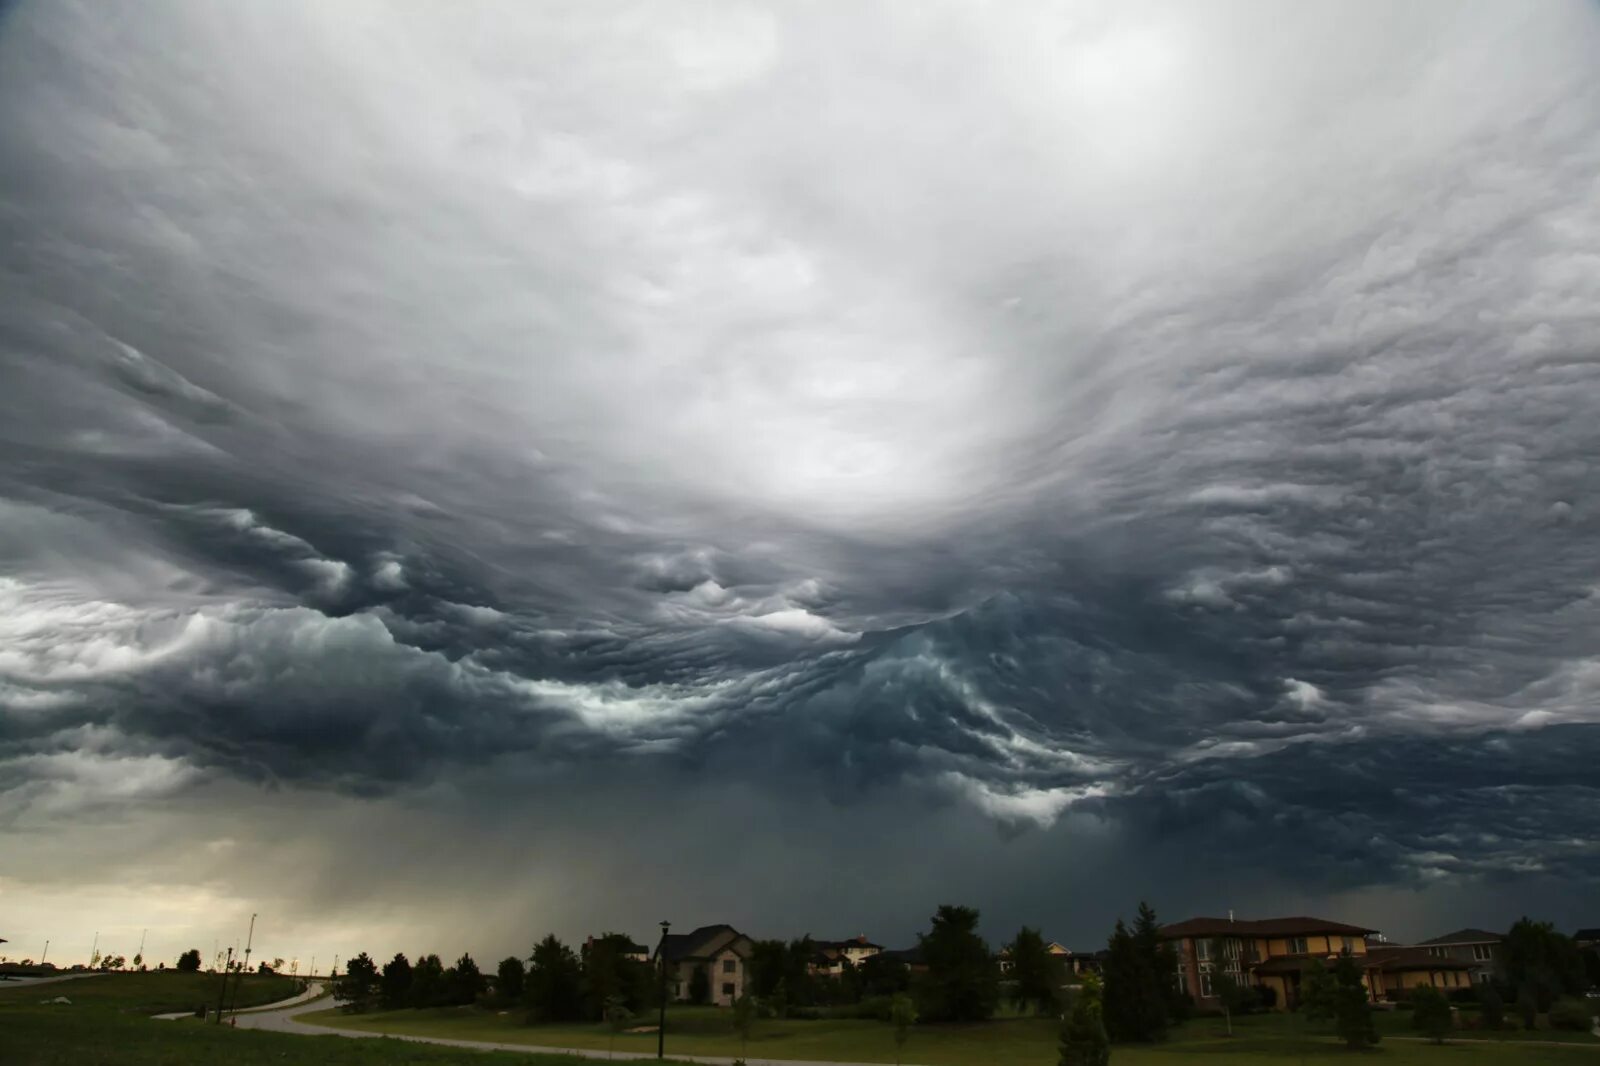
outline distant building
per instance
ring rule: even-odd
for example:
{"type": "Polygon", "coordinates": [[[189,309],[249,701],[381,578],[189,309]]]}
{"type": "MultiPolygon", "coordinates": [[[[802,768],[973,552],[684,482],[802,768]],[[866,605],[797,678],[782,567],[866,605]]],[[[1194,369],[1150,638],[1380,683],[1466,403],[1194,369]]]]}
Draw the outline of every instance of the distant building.
{"type": "Polygon", "coordinates": [[[670,995],[679,1000],[688,999],[694,974],[698,968],[707,974],[711,1003],[728,1007],[743,994],[752,944],[751,938],[724,924],[701,927],[688,934],[666,934],[658,949],[658,958],[665,965],[670,995]]]}
{"type": "MultiPolygon", "coordinates": [[[[631,941],[631,939],[623,946],[622,957],[643,963],[648,963],[651,958],[651,952],[649,948],[631,941]]],[[[591,935],[586,938],[583,948],[583,953],[585,957],[599,940],[591,935]]]]}
{"type": "Polygon", "coordinates": [[[868,940],[864,933],[854,938],[840,941],[812,941],[815,951],[809,965],[812,973],[827,976],[841,976],[846,963],[858,967],[865,959],[883,952],[883,947],[868,940]]]}
{"type": "Polygon", "coordinates": [[[1409,947],[1386,945],[1370,947],[1366,959],[1366,971],[1369,990],[1374,1001],[1398,999],[1418,987],[1433,987],[1445,992],[1470,987],[1473,981],[1474,963],[1443,954],[1436,954],[1433,948],[1418,946],[1409,947]]]}
{"type": "Polygon", "coordinates": [[[1468,928],[1420,942],[1416,947],[1426,949],[1429,954],[1437,958],[1447,958],[1469,963],[1471,980],[1475,983],[1487,983],[1493,979],[1501,960],[1500,955],[1503,949],[1503,935],[1479,929],[1468,928]]]}

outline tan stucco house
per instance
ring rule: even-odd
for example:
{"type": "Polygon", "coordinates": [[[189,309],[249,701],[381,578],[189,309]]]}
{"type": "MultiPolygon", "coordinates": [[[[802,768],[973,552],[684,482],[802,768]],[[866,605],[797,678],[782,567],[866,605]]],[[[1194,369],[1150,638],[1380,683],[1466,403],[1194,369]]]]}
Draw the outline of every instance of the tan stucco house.
{"type": "Polygon", "coordinates": [[[701,927],[688,934],[667,934],[658,947],[656,963],[665,965],[669,992],[676,1000],[688,999],[695,970],[702,969],[707,974],[711,1004],[728,1007],[743,994],[752,943],[750,938],[726,924],[701,927]]]}

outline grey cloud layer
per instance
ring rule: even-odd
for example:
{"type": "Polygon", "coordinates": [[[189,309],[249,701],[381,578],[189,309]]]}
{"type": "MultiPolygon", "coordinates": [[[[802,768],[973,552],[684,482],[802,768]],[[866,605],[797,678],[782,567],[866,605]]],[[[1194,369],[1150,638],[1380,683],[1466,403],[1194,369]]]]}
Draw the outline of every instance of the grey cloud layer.
{"type": "Polygon", "coordinates": [[[1600,610],[1595,503],[1600,136],[1600,20],[1583,5],[1297,9],[1145,5],[1000,12],[741,8],[706,24],[673,7],[405,11],[338,5],[154,5],[135,18],[64,5],[22,5],[0,21],[0,786],[12,826],[171,795],[219,778],[379,795],[497,765],[659,772],[692,791],[700,774],[865,804],[897,792],[970,804],[1005,827],[1050,826],[1071,810],[1168,842],[1196,832],[1265,863],[1306,824],[1338,825],[1337,862],[1305,871],[1335,888],[1457,874],[1595,876],[1600,855],[1572,842],[1592,817],[1600,610]]]}

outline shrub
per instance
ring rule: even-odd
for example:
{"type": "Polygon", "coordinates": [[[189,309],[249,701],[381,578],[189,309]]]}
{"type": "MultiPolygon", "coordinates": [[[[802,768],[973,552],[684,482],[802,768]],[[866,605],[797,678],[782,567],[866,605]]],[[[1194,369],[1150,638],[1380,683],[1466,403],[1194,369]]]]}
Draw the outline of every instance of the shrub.
{"type": "Polygon", "coordinates": [[[1480,1003],[1480,998],[1478,990],[1472,987],[1451,989],[1448,994],[1448,1000],[1452,1003],[1460,1005],[1474,1005],[1480,1003]]]}
{"type": "Polygon", "coordinates": [[[1414,1010],[1412,1021],[1413,1028],[1431,1038],[1436,1043],[1441,1043],[1452,1028],[1451,1008],[1446,997],[1440,990],[1429,987],[1422,987],[1414,990],[1411,1000],[1414,1010]]]}
{"type": "Polygon", "coordinates": [[[1553,1003],[1549,1013],[1549,1023],[1552,1028],[1570,1031],[1587,1032],[1593,1027],[1593,1016],[1590,1008],[1585,1001],[1574,998],[1562,998],[1553,1003]]]}
{"type": "Polygon", "coordinates": [[[1276,1009],[1278,997],[1276,988],[1265,985],[1255,987],[1263,1010],[1270,1011],[1276,1009]]]}
{"type": "Polygon", "coordinates": [[[1479,999],[1482,1024],[1484,1029],[1497,1030],[1504,1027],[1504,1003],[1498,991],[1492,986],[1488,986],[1483,989],[1479,999]]]}

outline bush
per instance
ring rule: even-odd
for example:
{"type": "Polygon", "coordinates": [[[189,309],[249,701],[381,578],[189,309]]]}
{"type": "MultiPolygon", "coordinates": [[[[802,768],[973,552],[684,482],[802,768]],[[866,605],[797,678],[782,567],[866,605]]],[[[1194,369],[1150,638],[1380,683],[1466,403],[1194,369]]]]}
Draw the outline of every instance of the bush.
{"type": "Polygon", "coordinates": [[[1549,1012],[1549,1023],[1552,1028],[1569,1031],[1588,1032],[1593,1026],[1593,1017],[1590,1006],[1584,1001],[1574,998],[1561,998],[1554,1003],[1549,1012]]]}
{"type": "Polygon", "coordinates": [[[825,1016],[824,1008],[812,1006],[792,1006],[788,1008],[786,1017],[790,1020],[798,1020],[815,1021],[822,1020],[825,1016]]]}
{"type": "Polygon", "coordinates": [[[1482,1025],[1483,1029],[1496,1030],[1503,1028],[1505,1023],[1503,999],[1496,988],[1491,985],[1483,988],[1479,1001],[1482,1025]]]}
{"type": "Polygon", "coordinates": [[[1480,1001],[1479,991],[1472,987],[1451,989],[1448,994],[1448,1000],[1452,1003],[1460,1005],[1477,1005],[1480,1001]]]}
{"type": "Polygon", "coordinates": [[[1411,1027],[1440,1044],[1452,1028],[1453,1020],[1450,1005],[1444,993],[1437,989],[1429,987],[1415,989],[1411,999],[1414,1010],[1411,1027]]]}
{"type": "Polygon", "coordinates": [[[1260,1000],[1262,1009],[1268,1011],[1274,1010],[1277,1005],[1278,996],[1276,988],[1270,986],[1262,985],[1256,987],[1256,992],[1260,1000]]]}

